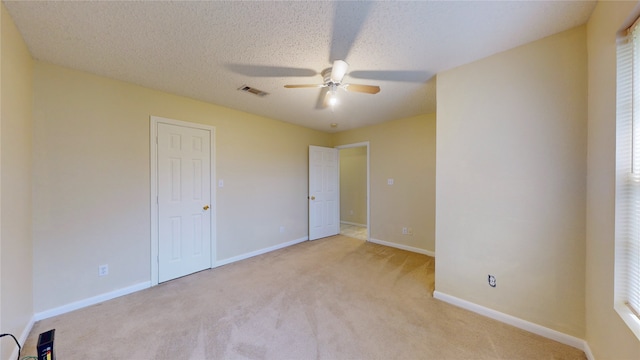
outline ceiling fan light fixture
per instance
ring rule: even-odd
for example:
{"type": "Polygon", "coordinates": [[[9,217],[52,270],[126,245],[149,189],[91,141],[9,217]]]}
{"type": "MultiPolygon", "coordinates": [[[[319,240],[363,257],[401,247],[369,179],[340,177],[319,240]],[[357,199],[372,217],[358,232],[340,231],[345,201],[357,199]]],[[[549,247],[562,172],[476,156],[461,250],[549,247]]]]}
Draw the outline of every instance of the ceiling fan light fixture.
{"type": "Polygon", "coordinates": [[[284,85],[285,88],[325,88],[319,93],[318,101],[316,108],[320,109],[330,107],[333,109],[338,103],[337,93],[339,88],[349,92],[353,92],[369,94],[377,94],[380,90],[379,86],[359,84],[342,83],[343,79],[347,72],[349,64],[342,60],[335,60],[332,67],[322,70],[320,74],[323,80],[323,84],[310,84],[284,85]]]}
{"type": "Polygon", "coordinates": [[[328,88],[329,86],[329,90],[327,94],[328,98],[328,104],[333,107],[334,106],[338,103],[338,99],[337,94],[338,85],[334,83],[329,83],[328,88]]]}
{"type": "Polygon", "coordinates": [[[328,103],[329,105],[333,107],[333,106],[337,105],[338,101],[337,97],[334,95],[336,94],[332,94],[329,98],[328,103]]]}

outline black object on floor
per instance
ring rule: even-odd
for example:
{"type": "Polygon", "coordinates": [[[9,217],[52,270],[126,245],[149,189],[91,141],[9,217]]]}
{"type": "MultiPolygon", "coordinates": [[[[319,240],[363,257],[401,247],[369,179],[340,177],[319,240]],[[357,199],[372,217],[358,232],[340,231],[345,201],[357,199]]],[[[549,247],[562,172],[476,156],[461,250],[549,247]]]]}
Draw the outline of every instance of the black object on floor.
{"type": "Polygon", "coordinates": [[[55,329],[53,329],[40,334],[38,340],[37,346],[38,360],[55,360],[54,349],[53,349],[55,333],[55,329]]]}

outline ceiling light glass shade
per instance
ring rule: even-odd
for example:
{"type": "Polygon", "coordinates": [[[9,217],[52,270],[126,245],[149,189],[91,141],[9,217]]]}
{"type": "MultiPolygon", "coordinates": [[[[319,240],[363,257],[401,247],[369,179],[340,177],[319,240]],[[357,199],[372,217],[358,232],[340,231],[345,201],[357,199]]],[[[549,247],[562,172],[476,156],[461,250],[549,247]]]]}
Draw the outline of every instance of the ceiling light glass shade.
{"type": "Polygon", "coordinates": [[[338,85],[334,83],[330,83],[329,86],[329,90],[327,94],[327,101],[330,106],[335,106],[338,102],[337,93],[338,85]]]}

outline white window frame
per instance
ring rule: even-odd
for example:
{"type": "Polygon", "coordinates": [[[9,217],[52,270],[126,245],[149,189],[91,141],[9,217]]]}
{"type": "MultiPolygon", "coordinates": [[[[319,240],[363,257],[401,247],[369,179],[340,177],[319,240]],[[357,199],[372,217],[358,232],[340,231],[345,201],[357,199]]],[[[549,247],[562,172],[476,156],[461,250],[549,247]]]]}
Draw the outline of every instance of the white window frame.
{"type": "Polygon", "coordinates": [[[637,21],[618,39],[617,54],[616,135],[616,184],[615,233],[615,276],[614,309],[640,341],[640,27],[637,21]]]}

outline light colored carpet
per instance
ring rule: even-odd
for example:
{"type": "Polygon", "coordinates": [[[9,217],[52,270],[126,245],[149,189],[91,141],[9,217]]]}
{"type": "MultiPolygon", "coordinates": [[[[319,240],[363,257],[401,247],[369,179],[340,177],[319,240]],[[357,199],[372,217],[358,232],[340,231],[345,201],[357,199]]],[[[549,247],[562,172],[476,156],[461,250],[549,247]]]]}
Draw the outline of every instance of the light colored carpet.
{"type": "Polygon", "coordinates": [[[73,359],[586,359],[583,352],[455,307],[431,298],[434,282],[434,258],[370,243],[343,236],[336,236],[294,246],[182,278],[139,292],[39,322],[34,327],[25,345],[24,355],[34,354],[38,333],[56,328],[55,349],[58,360],[73,359]]]}

